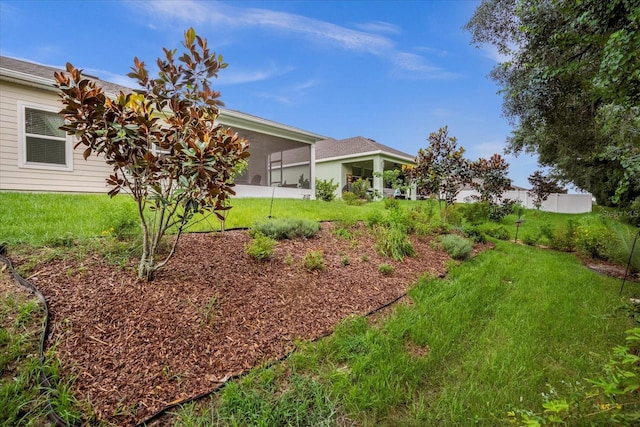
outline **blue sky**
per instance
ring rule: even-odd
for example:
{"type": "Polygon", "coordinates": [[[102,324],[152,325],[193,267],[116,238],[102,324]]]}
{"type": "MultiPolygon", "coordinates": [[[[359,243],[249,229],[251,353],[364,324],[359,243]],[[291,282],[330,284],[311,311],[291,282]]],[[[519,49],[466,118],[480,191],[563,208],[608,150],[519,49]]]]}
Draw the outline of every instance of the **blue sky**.
{"type": "MultiPolygon", "coordinates": [[[[426,148],[428,134],[447,124],[470,160],[502,152],[511,128],[501,114],[502,99],[496,86],[487,76],[499,59],[493,49],[470,46],[471,35],[463,29],[480,0],[372,1],[119,1],[23,1],[0,1],[0,51],[2,55],[60,67],[69,62],[102,79],[131,86],[126,77],[135,55],[150,65],[162,54],[162,47],[178,48],[186,28],[193,27],[229,65],[214,84],[227,108],[238,110],[337,139],[361,135],[415,156],[419,148],[426,148]]],[[[507,156],[514,185],[528,187],[527,177],[538,168],[535,158],[522,155],[517,158],[507,156]]]]}

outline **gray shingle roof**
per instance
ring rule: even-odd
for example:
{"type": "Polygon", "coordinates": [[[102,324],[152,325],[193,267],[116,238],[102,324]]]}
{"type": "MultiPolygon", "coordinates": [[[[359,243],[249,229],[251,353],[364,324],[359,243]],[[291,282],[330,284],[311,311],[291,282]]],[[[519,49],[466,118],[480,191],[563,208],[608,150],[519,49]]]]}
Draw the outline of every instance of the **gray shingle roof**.
{"type": "Polygon", "coordinates": [[[398,156],[412,159],[416,157],[382,144],[370,139],[361,136],[357,136],[340,140],[336,140],[331,138],[320,141],[316,143],[316,159],[319,160],[336,157],[354,156],[369,152],[375,152],[379,151],[394,156],[398,156]]]}
{"type": "MultiPolygon", "coordinates": [[[[51,80],[53,85],[54,80],[54,72],[66,71],[64,69],[43,65],[4,56],[0,56],[0,69],[4,69],[21,73],[28,75],[51,80]]],[[[128,93],[132,91],[132,88],[116,84],[102,80],[94,76],[89,75],[82,73],[87,77],[93,80],[108,93],[116,94],[121,91],[128,93]]]]}

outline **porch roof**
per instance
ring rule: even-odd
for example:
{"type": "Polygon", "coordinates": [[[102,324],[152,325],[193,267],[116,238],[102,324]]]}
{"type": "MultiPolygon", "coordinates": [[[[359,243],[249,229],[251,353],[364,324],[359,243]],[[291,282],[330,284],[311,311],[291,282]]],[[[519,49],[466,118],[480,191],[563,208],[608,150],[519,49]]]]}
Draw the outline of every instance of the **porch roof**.
{"type": "Polygon", "coordinates": [[[409,163],[415,163],[414,157],[397,149],[381,144],[374,140],[360,136],[353,137],[340,140],[331,138],[323,140],[316,143],[316,161],[319,162],[358,157],[369,154],[376,154],[385,155],[396,159],[400,159],[409,163]]]}

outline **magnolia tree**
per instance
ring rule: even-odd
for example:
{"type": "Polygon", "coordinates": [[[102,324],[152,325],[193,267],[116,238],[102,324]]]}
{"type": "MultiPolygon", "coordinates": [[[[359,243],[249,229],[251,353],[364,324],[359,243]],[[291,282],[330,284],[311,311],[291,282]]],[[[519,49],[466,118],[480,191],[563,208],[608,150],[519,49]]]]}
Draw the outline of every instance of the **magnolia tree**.
{"type": "Polygon", "coordinates": [[[415,185],[419,194],[436,197],[439,202],[441,217],[446,222],[448,208],[455,202],[456,197],[465,185],[471,183],[471,171],[469,163],[464,157],[464,148],[457,146],[457,138],[448,136],[448,127],[446,126],[428,136],[429,146],[425,149],[420,149],[416,158],[416,165],[406,171],[415,185]]]}
{"type": "Polygon", "coordinates": [[[136,201],[142,234],[142,252],[138,272],[139,278],[153,279],[155,272],[166,264],[175,252],[180,236],[197,214],[215,214],[221,218],[220,212],[229,208],[226,199],[233,194],[233,177],[249,156],[248,144],[231,130],[215,123],[221,103],[219,93],[211,89],[209,81],[228,65],[208,49],[206,40],[196,35],[192,28],[185,32],[182,52],[164,49],[164,58],[157,58],[158,76],[151,78],[145,64],[135,57],[130,77],[137,81],[140,87],[132,93],[119,93],[112,100],[93,81],[83,76],[82,71],[67,63],[67,73],[55,73],[55,79],[64,107],[61,112],[66,122],[61,128],[78,139],[75,147],[84,146],[84,158],[94,155],[102,156],[114,170],[107,180],[112,197],[122,192],[129,194],[136,201]],[[162,239],[170,230],[176,233],[168,253],[160,256],[159,249],[162,239]]]}
{"type": "Polygon", "coordinates": [[[489,205],[489,219],[496,221],[500,220],[511,212],[514,202],[513,200],[503,198],[505,192],[511,189],[511,179],[508,178],[508,171],[509,165],[500,154],[494,154],[488,159],[480,158],[471,164],[471,168],[473,180],[470,184],[479,194],[472,197],[489,205]]]}

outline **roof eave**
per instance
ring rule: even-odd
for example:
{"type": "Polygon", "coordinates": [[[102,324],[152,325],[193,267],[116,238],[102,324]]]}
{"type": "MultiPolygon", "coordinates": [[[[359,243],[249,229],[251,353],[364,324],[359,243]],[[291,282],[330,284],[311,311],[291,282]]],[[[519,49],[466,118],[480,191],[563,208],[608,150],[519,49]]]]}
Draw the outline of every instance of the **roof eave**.
{"type": "Polygon", "coordinates": [[[391,153],[381,150],[377,150],[375,151],[365,152],[331,157],[325,158],[320,159],[316,158],[316,163],[327,162],[332,161],[349,159],[377,155],[383,155],[395,159],[405,161],[409,163],[415,163],[415,159],[411,157],[403,156],[391,153]]]}
{"type": "Polygon", "coordinates": [[[327,138],[321,135],[299,129],[265,119],[256,116],[245,114],[239,111],[223,109],[221,107],[217,122],[221,124],[235,129],[238,128],[301,142],[310,144],[314,144],[319,141],[327,138]]]}
{"type": "Polygon", "coordinates": [[[2,80],[25,85],[51,91],[56,91],[57,89],[54,85],[54,80],[17,71],[4,68],[0,68],[0,80],[2,80]]]}

